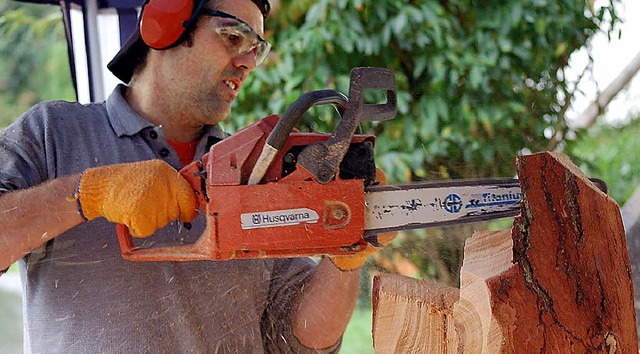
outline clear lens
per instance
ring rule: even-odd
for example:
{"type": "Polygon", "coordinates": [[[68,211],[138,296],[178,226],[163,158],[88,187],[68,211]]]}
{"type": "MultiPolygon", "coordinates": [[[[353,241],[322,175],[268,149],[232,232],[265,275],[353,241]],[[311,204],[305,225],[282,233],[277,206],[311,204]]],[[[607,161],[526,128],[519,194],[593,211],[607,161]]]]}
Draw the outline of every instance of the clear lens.
{"type": "Polygon", "coordinates": [[[271,45],[265,41],[249,26],[245,23],[234,20],[233,19],[212,17],[212,23],[215,31],[229,49],[238,54],[245,54],[250,52],[254,53],[257,66],[262,64],[270,51],[271,45]]]}

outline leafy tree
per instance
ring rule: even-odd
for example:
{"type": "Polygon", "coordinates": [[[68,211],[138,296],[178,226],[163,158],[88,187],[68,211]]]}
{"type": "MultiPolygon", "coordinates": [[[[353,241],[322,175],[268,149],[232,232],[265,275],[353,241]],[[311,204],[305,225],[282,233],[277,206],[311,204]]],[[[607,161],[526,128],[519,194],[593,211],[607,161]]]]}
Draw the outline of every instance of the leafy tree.
{"type": "Polygon", "coordinates": [[[0,43],[0,112],[0,127],[7,125],[34,104],[41,101],[52,99],[60,99],[75,100],[75,95],[71,83],[66,44],[59,6],[49,6],[29,4],[21,4],[14,1],[0,0],[0,35],[3,39],[0,43]]]}
{"type": "Polygon", "coordinates": [[[606,182],[611,196],[621,206],[629,199],[640,184],[640,157],[633,152],[640,151],[640,119],[636,118],[623,126],[611,126],[600,124],[596,125],[589,129],[580,131],[575,139],[567,140],[567,150],[581,170],[590,176],[596,176],[606,182]]]}
{"type": "MultiPolygon", "coordinates": [[[[616,18],[612,4],[594,11],[586,1],[473,1],[393,0],[389,1],[357,0],[321,0],[317,1],[282,1],[282,10],[267,23],[273,30],[267,34],[276,49],[265,70],[257,71],[254,80],[247,84],[234,111],[234,125],[239,127],[269,113],[282,113],[289,104],[302,93],[313,89],[334,88],[347,93],[350,69],[357,66],[380,66],[392,69],[396,74],[399,92],[399,115],[393,122],[369,124],[365,129],[378,135],[377,151],[378,163],[396,180],[451,178],[491,176],[512,176],[514,172],[514,156],[523,150],[536,151],[548,149],[567,130],[562,114],[568,105],[572,84],[565,81],[563,73],[570,55],[585,44],[607,17],[613,22],[616,18]]],[[[337,119],[327,110],[304,122],[306,128],[330,131],[337,119]]]]}

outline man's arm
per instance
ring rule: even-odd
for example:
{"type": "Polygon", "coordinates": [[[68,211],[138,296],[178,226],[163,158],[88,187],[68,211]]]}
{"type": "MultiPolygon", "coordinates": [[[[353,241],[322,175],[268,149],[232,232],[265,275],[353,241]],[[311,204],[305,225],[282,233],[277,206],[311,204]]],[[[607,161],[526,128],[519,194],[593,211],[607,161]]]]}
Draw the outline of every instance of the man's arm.
{"type": "Polygon", "coordinates": [[[80,175],[74,175],[51,180],[33,188],[11,192],[0,195],[0,259],[0,270],[4,270],[39,246],[77,225],[83,221],[77,209],[77,205],[74,197],[75,187],[80,175]]]}
{"type": "Polygon", "coordinates": [[[133,236],[140,237],[149,236],[172,220],[179,219],[184,222],[190,222],[199,214],[195,194],[188,182],[173,167],[161,160],[148,160],[137,162],[96,167],[85,170],[79,183],[78,196],[74,195],[80,174],[48,181],[34,188],[8,193],[0,197],[0,224],[3,230],[0,234],[0,270],[5,268],[40,245],[81,223],[84,215],[88,221],[101,216],[112,222],[126,224],[133,236]],[[82,203],[82,216],[79,211],[76,198],[82,203]]]}
{"type": "Polygon", "coordinates": [[[359,282],[360,268],[349,271],[339,270],[329,259],[325,258],[319,264],[310,280],[306,283],[305,287],[296,300],[293,309],[292,325],[294,334],[301,344],[309,348],[320,349],[328,348],[336,344],[344,332],[354,309],[359,289],[359,282]]]}

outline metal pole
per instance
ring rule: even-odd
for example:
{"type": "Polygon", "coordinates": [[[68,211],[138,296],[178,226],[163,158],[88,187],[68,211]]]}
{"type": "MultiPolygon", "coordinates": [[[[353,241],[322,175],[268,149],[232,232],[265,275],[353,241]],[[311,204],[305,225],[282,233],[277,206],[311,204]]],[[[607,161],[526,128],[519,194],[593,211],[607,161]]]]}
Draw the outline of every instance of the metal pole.
{"type": "Polygon", "coordinates": [[[104,88],[104,83],[101,52],[100,49],[100,42],[97,19],[98,13],[97,0],[85,0],[85,22],[87,53],[90,71],[89,76],[90,81],[91,101],[94,102],[98,102],[105,99],[104,88]]]}

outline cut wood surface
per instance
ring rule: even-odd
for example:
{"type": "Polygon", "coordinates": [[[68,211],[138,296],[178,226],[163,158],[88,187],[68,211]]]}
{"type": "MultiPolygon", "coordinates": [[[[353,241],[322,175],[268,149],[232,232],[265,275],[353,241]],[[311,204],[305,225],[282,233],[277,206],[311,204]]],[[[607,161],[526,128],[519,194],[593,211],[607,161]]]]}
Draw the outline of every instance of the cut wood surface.
{"type": "Polygon", "coordinates": [[[387,274],[383,277],[375,277],[373,289],[374,296],[372,300],[374,313],[372,334],[376,353],[446,353],[448,348],[453,348],[448,337],[449,329],[453,327],[453,305],[458,299],[458,289],[442,285],[429,281],[421,281],[399,275],[387,274]]]}
{"type": "Polygon", "coordinates": [[[522,210],[511,230],[476,233],[466,241],[458,301],[443,303],[439,298],[429,299],[429,294],[446,294],[448,300],[455,298],[451,289],[418,280],[387,275],[377,276],[374,294],[374,348],[381,353],[415,352],[411,348],[432,348],[434,353],[578,353],[597,352],[638,353],[631,270],[619,208],[613,200],[600,190],[565,156],[555,153],[541,153],[519,158],[517,163],[523,196],[522,210]],[[414,313],[437,310],[441,324],[437,330],[431,322],[419,321],[406,322],[406,318],[420,319],[427,315],[414,313]],[[402,347],[406,342],[399,341],[396,333],[407,333],[412,347],[402,347]],[[401,296],[407,293],[408,283],[413,290],[410,296],[401,296]],[[381,323],[388,324],[381,337],[381,323]],[[431,341],[439,341],[443,346],[434,346],[431,341]],[[408,323],[418,328],[406,328],[408,323]]]}
{"type": "MultiPolygon", "coordinates": [[[[469,353],[493,353],[500,352],[507,334],[493,314],[494,308],[493,295],[496,280],[502,280],[501,276],[515,276],[510,282],[519,280],[517,266],[513,264],[513,243],[510,229],[501,231],[474,233],[474,235],[465,242],[465,256],[460,275],[460,304],[455,305],[455,312],[460,328],[464,328],[464,338],[460,339],[460,352],[469,353]]],[[[506,313],[507,318],[515,315],[506,313]]]]}

